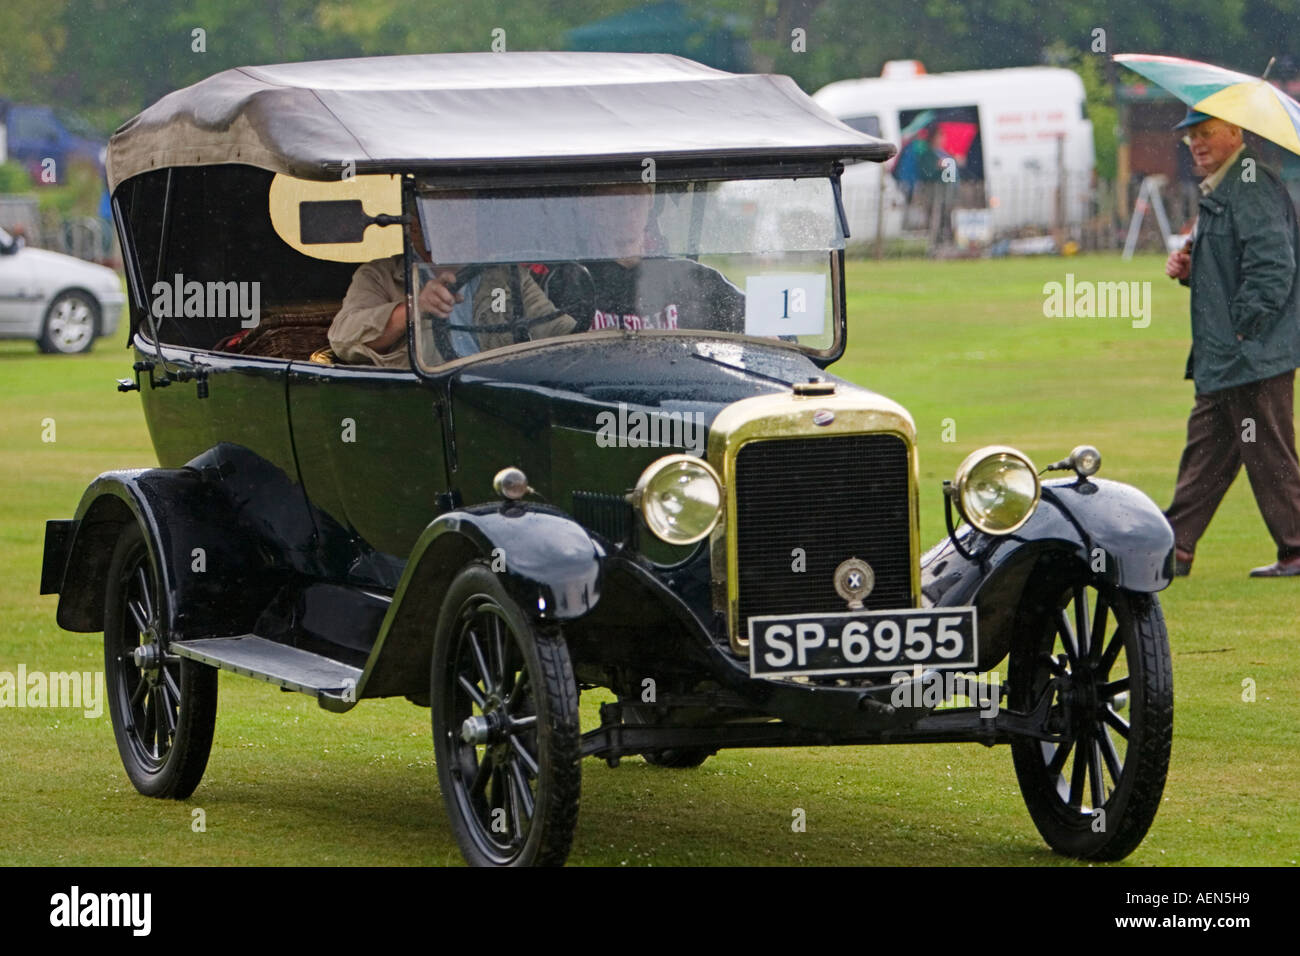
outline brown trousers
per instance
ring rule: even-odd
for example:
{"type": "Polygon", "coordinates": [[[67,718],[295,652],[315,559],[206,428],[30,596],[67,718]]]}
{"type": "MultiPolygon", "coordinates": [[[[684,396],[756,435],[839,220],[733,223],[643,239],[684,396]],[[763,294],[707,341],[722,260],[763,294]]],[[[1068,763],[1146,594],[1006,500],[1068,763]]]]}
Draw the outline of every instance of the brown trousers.
{"type": "Polygon", "coordinates": [[[1244,463],[1259,510],[1277,546],[1280,561],[1300,554],[1300,467],[1295,444],[1293,393],[1295,371],[1290,371],[1271,378],[1213,392],[1197,394],[1188,422],[1187,443],[1181,458],[1173,502],[1165,513],[1174,529],[1177,547],[1194,554],[1195,546],[1244,463]]]}

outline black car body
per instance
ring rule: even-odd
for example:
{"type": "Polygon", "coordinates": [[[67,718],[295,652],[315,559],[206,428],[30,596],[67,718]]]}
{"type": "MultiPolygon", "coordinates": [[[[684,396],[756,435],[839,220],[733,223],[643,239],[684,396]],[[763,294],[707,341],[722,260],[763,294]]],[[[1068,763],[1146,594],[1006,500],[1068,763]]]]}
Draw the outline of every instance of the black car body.
{"type": "Polygon", "coordinates": [[[183,799],[199,784],[211,740],[218,667],[307,693],[339,713],[368,698],[402,696],[431,708],[441,786],[460,845],[471,863],[556,863],[566,859],[576,816],[580,756],[694,767],[722,747],[951,741],[1011,744],[1028,806],[1047,842],[1066,854],[1117,859],[1141,842],[1161,797],[1172,726],[1168,646],[1155,592],[1170,583],[1173,535],[1159,510],[1138,490],[1093,477],[1100,458],[1084,447],[1054,466],[1075,475],[1042,485],[1024,455],[1002,446],[972,453],[945,495],[967,523],[922,556],[915,426],[901,405],[823,371],[845,350],[842,163],[888,159],[894,147],[835,122],[784,77],[732,76],[672,57],[589,54],[467,54],[234,69],[164,98],[114,135],[108,166],[130,285],[135,374],[119,387],[140,392],[160,467],[100,475],[70,520],[49,521],[41,593],[59,592],[58,623],[69,631],[104,631],[112,715],[126,770],[142,793],[183,799]],[[577,321],[570,333],[535,340],[518,310],[489,332],[512,340],[489,347],[455,344],[487,333],[424,310],[430,257],[465,264],[457,282],[525,264],[577,321]],[[403,252],[409,369],[342,365],[324,340],[357,263],[403,252]],[[659,310],[653,323],[596,304],[618,251],[576,223],[610,196],[654,195],[634,261],[641,293],[656,267],[712,288],[706,307],[659,310]],[[262,311],[244,340],[239,310],[212,308],[211,284],[256,283],[262,311]],[[585,734],[577,722],[578,694],[599,686],[619,695],[585,734]],[[1009,658],[1009,681],[990,690],[973,677],[1009,658]],[[804,326],[781,326],[806,293],[814,314],[804,326]],[[449,238],[473,220],[473,238],[449,238]],[[426,249],[411,242],[419,218],[426,249]]]}

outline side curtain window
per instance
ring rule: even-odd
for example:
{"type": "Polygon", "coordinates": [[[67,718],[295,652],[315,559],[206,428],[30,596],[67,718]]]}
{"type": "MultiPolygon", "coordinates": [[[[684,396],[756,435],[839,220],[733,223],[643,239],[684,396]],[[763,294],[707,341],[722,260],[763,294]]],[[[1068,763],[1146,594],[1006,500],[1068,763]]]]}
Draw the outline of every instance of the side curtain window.
{"type": "MultiPolygon", "coordinates": [[[[150,171],[118,187],[144,285],[144,302],[134,304],[137,309],[153,309],[162,343],[210,350],[236,334],[305,310],[336,308],[346,291],[355,265],[318,260],[302,255],[281,240],[271,224],[267,200],[272,173],[255,167],[232,164],[150,171]]],[[[150,328],[143,320],[138,327],[148,337],[150,328]]]]}

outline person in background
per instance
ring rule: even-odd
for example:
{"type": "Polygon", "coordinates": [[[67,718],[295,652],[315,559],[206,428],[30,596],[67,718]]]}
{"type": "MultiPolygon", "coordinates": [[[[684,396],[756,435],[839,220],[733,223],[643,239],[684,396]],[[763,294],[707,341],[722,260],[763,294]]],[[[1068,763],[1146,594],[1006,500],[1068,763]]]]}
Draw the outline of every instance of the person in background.
{"type": "Polygon", "coordinates": [[[1197,543],[1244,463],[1262,518],[1277,546],[1277,561],[1250,571],[1252,577],[1300,577],[1300,467],[1295,444],[1293,394],[1295,369],[1300,366],[1300,281],[1296,281],[1300,236],[1295,210],[1281,181],[1243,141],[1242,129],[1217,118],[1191,110],[1176,129],[1187,129],[1185,140],[1205,178],[1200,185],[1200,211],[1190,246],[1169,255],[1165,273],[1190,287],[1192,346],[1185,377],[1194,380],[1196,397],[1189,421],[1173,501],[1165,513],[1175,533],[1175,575],[1189,575],[1197,543]]]}

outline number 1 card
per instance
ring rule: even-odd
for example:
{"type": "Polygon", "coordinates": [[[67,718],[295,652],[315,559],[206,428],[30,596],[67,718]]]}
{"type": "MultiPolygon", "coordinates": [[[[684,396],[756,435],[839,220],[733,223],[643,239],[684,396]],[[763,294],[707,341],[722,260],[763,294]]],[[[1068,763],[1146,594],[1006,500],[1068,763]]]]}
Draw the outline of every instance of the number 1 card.
{"type": "Polygon", "coordinates": [[[745,286],[746,303],[745,320],[745,334],[759,336],[808,335],[822,335],[826,327],[826,275],[821,273],[794,273],[747,276],[745,286]]]}

